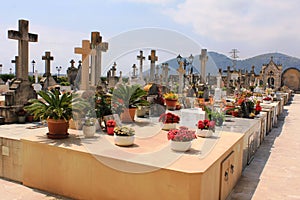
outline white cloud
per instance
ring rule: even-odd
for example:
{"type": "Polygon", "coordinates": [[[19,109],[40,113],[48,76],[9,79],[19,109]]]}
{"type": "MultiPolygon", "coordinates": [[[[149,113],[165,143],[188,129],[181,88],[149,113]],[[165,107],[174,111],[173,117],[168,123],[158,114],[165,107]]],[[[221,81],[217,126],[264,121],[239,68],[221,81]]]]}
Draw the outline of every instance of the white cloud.
{"type": "Polygon", "coordinates": [[[228,0],[224,1],[214,0],[186,0],[184,3],[178,4],[176,8],[171,8],[164,12],[171,18],[178,23],[185,25],[192,25],[195,32],[203,36],[211,38],[218,41],[244,41],[261,42],[265,40],[274,40],[283,36],[286,38],[296,37],[299,32],[300,22],[299,20],[300,14],[297,9],[298,5],[296,0],[288,0],[284,1],[274,0],[267,0],[263,1],[257,0],[252,1],[238,0],[228,0]]]}

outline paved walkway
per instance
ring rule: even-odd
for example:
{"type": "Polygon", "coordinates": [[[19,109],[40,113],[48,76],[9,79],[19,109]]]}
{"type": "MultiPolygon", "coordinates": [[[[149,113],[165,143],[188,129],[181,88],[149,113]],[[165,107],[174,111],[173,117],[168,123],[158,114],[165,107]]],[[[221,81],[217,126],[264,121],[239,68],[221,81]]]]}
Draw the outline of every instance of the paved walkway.
{"type": "Polygon", "coordinates": [[[30,188],[18,183],[0,178],[0,199],[3,200],[67,200],[67,198],[59,197],[61,196],[51,194],[35,189],[30,188]]]}
{"type": "Polygon", "coordinates": [[[273,129],[265,139],[265,140],[256,153],[254,159],[249,166],[246,167],[241,178],[228,199],[229,200],[246,200],[250,199],[257,200],[293,200],[300,199],[300,94],[295,94],[291,103],[291,104],[285,106],[284,113],[279,118],[278,127],[273,129]]]}

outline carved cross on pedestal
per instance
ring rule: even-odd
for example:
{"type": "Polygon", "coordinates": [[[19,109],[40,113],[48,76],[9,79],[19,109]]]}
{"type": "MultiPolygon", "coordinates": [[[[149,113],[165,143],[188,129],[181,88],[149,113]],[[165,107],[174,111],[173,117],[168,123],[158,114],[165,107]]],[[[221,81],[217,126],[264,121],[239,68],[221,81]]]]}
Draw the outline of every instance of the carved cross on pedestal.
{"type": "Polygon", "coordinates": [[[82,56],[81,77],[80,91],[81,90],[88,90],[89,88],[89,55],[91,52],[90,41],[88,40],[82,40],[82,48],[80,48],[76,47],[74,50],[75,54],[81,54],[82,56]]]}
{"type": "Polygon", "coordinates": [[[18,61],[16,72],[17,72],[16,77],[17,79],[28,80],[28,49],[29,47],[28,42],[37,42],[38,40],[38,36],[37,34],[33,34],[28,32],[29,26],[29,22],[26,20],[19,20],[19,31],[9,30],[8,33],[8,38],[18,40],[18,49],[19,63],[18,61]]]}
{"type": "Polygon", "coordinates": [[[21,75],[22,71],[19,71],[19,66],[18,68],[19,61],[19,57],[17,56],[16,55],[14,60],[10,60],[12,61],[10,62],[15,64],[15,69],[16,77],[21,77],[22,75],[22,73],[21,75]]]}
{"type": "Polygon", "coordinates": [[[140,55],[137,56],[137,58],[140,62],[138,63],[140,63],[140,67],[139,74],[140,80],[143,80],[143,60],[145,60],[145,57],[143,55],[143,51],[140,51],[140,55]]]}
{"type": "Polygon", "coordinates": [[[156,53],[156,51],[155,50],[151,50],[151,54],[148,56],[148,60],[150,60],[150,81],[153,81],[155,78],[155,61],[159,60],[157,59],[159,58],[155,55],[156,53]]]}
{"type": "Polygon", "coordinates": [[[50,63],[53,59],[54,61],[54,57],[50,55],[52,54],[49,52],[45,52],[45,54],[46,55],[42,56],[42,60],[45,60],[45,72],[43,76],[46,77],[52,76],[51,75],[51,63],[50,63]]]}

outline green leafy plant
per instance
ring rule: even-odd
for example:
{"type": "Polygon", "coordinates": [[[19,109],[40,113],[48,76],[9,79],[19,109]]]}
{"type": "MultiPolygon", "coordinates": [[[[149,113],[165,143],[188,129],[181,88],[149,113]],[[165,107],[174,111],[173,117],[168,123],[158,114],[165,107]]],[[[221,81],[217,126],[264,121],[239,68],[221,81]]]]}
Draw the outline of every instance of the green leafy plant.
{"type": "Polygon", "coordinates": [[[146,99],[147,92],[142,89],[141,89],[139,85],[119,85],[115,90],[114,88],[112,99],[112,108],[115,113],[119,113],[124,111],[125,108],[135,108],[139,106],[145,106],[149,105],[149,103],[146,99]]]}
{"type": "Polygon", "coordinates": [[[51,119],[63,119],[67,121],[71,119],[74,113],[80,113],[85,112],[85,107],[87,106],[86,102],[82,101],[75,93],[66,93],[62,94],[57,90],[51,90],[49,91],[39,91],[38,94],[42,99],[33,99],[29,100],[30,105],[25,106],[24,109],[29,112],[33,114],[35,119],[44,119],[42,120],[51,119]]]}

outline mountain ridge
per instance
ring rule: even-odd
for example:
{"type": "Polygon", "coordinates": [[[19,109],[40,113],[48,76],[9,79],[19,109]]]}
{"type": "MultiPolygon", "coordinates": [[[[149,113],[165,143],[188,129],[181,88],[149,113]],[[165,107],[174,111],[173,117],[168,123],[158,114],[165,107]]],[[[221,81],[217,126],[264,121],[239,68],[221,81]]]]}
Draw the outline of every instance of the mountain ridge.
{"type": "MultiPolygon", "coordinates": [[[[282,53],[265,53],[267,54],[262,54],[249,58],[238,60],[236,62],[236,69],[238,70],[240,69],[245,72],[247,70],[249,73],[254,65],[255,67],[255,74],[259,74],[263,65],[269,64],[272,56],[275,64],[281,64],[283,68],[283,73],[287,69],[292,68],[296,68],[300,71],[300,59],[295,57],[290,56],[282,53]]],[[[233,66],[233,60],[227,56],[223,54],[209,50],[208,55],[208,60],[206,66],[206,72],[212,75],[217,75],[219,68],[222,68],[222,70],[226,70],[228,66],[233,66]]],[[[170,70],[169,74],[177,74],[178,64],[176,58],[166,61],[169,65],[170,70]]],[[[193,63],[193,73],[199,73],[200,69],[200,64],[199,55],[195,55],[193,63]]],[[[192,67],[189,65],[185,68],[188,70],[192,67]]]]}

